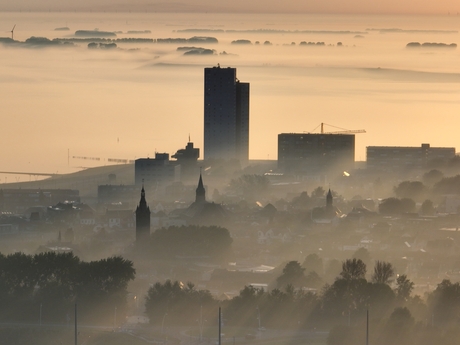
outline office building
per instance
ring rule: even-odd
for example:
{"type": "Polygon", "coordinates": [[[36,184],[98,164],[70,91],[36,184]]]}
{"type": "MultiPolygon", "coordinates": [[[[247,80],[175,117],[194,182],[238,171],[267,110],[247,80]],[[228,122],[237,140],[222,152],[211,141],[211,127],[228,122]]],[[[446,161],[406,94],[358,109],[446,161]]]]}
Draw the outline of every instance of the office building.
{"type": "Polygon", "coordinates": [[[367,159],[367,169],[383,171],[407,170],[414,169],[423,169],[427,167],[429,163],[437,164],[446,162],[455,156],[455,148],[451,147],[431,147],[430,144],[421,144],[421,147],[408,147],[372,146],[366,147],[367,159]]]}
{"type": "Polygon", "coordinates": [[[180,173],[181,181],[189,182],[193,178],[194,178],[199,171],[199,167],[197,165],[197,161],[200,155],[200,151],[199,148],[194,148],[194,143],[189,141],[184,149],[180,149],[171,157],[176,159],[176,164],[180,165],[180,173]]]}
{"type": "Polygon", "coordinates": [[[205,68],[204,83],[204,159],[238,159],[242,162],[248,161],[249,156],[249,83],[242,83],[236,78],[236,68],[222,68],[218,66],[211,68],[205,68]]]}
{"type": "Polygon", "coordinates": [[[180,166],[169,160],[169,154],[165,153],[156,153],[154,159],[148,158],[143,158],[135,160],[135,183],[138,187],[142,184],[154,188],[163,187],[173,182],[180,180],[180,166]]]}
{"type": "Polygon", "coordinates": [[[284,133],[278,135],[278,168],[282,171],[287,173],[302,174],[308,175],[313,174],[340,173],[354,169],[355,149],[355,136],[351,134],[323,134],[301,133],[284,133]]]}

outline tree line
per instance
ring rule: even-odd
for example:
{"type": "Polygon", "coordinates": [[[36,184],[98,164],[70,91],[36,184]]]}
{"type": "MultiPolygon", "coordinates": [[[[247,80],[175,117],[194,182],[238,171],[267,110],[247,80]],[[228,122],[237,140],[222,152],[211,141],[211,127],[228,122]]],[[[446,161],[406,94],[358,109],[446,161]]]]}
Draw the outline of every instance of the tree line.
{"type": "Polygon", "coordinates": [[[0,320],[10,322],[38,322],[40,317],[43,322],[69,322],[73,319],[75,302],[78,304],[79,316],[83,322],[98,322],[107,323],[107,320],[113,320],[114,308],[117,308],[119,315],[123,315],[126,305],[127,287],[129,282],[135,278],[135,271],[132,262],[119,256],[115,256],[97,261],[86,262],[82,261],[72,253],[61,253],[49,252],[33,255],[27,255],[19,252],[5,256],[0,253],[0,320]]]}
{"type": "Polygon", "coordinates": [[[169,325],[174,324],[193,327],[198,327],[198,319],[203,318],[208,319],[208,326],[216,325],[216,307],[221,305],[226,326],[237,327],[263,327],[277,329],[307,330],[318,329],[330,330],[328,345],[343,345],[364,343],[366,315],[368,310],[370,314],[371,334],[372,342],[378,344],[398,343],[403,344],[429,344],[426,339],[430,340],[431,344],[446,341],[447,334],[460,334],[456,329],[460,320],[460,284],[445,280],[440,283],[435,290],[422,297],[413,294],[414,284],[406,275],[396,275],[392,264],[384,261],[376,261],[371,274],[367,275],[367,266],[361,259],[353,258],[342,262],[341,272],[331,284],[326,284],[318,290],[302,288],[309,274],[305,275],[305,269],[296,260],[286,264],[281,275],[276,280],[276,287],[268,291],[248,285],[241,290],[238,295],[230,299],[214,298],[208,290],[197,290],[193,284],[183,285],[179,282],[156,283],[148,292],[146,300],[146,311],[153,325],[159,326],[166,318],[169,325]]]}

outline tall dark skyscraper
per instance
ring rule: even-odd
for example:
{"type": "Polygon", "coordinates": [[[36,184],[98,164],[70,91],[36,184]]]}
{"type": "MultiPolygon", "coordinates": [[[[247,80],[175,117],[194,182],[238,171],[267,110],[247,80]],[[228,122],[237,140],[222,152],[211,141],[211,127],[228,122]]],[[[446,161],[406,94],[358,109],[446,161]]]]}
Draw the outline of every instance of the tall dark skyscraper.
{"type": "Polygon", "coordinates": [[[236,68],[222,68],[218,66],[211,68],[205,68],[204,87],[204,159],[238,159],[243,162],[248,160],[249,154],[249,83],[242,83],[236,77],[236,68]]]}

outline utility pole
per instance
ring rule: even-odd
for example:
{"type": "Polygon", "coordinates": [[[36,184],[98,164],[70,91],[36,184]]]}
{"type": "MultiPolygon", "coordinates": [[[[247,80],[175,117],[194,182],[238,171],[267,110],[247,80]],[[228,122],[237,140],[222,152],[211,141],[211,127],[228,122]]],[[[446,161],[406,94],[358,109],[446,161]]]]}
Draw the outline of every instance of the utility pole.
{"type": "Polygon", "coordinates": [[[115,332],[116,329],[116,324],[117,312],[117,308],[115,305],[114,312],[114,323],[113,328],[115,332]]]}
{"type": "Polygon", "coordinates": [[[221,327],[222,323],[221,316],[221,307],[219,307],[219,318],[218,316],[219,327],[218,344],[219,345],[221,345],[221,327]]]}
{"type": "Polygon", "coordinates": [[[78,334],[77,329],[77,303],[75,303],[75,345],[77,345],[77,332],[78,334]]]}
{"type": "Polygon", "coordinates": [[[202,314],[202,305],[200,305],[200,343],[202,340],[203,325],[202,314]]]}
{"type": "Polygon", "coordinates": [[[367,308],[366,321],[366,345],[369,345],[369,311],[367,308]]]}

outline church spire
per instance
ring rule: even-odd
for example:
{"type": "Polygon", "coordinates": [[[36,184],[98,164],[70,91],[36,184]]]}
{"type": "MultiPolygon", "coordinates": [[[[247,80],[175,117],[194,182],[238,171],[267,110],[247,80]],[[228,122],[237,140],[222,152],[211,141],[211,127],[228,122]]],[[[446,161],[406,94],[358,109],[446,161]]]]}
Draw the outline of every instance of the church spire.
{"type": "Polygon", "coordinates": [[[196,190],[196,197],[195,202],[204,202],[206,201],[205,194],[205,189],[203,184],[201,170],[197,189],[196,190]]]}
{"type": "Polygon", "coordinates": [[[328,209],[332,209],[333,203],[333,198],[331,190],[329,189],[326,199],[326,208],[328,209]]]}
{"type": "Polygon", "coordinates": [[[145,196],[144,182],[142,185],[141,194],[141,198],[139,204],[138,209],[143,210],[147,209],[148,208],[145,196]]]}
{"type": "Polygon", "coordinates": [[[146,202],[144,185],[143,183],[141,193],[141,198],[136,210],[136,243],[142,243],[146,241],[150,235],[150,210],[146,202]]]}

